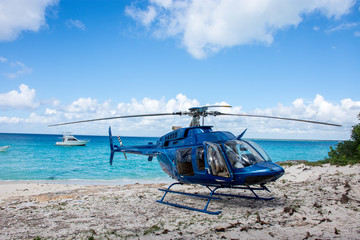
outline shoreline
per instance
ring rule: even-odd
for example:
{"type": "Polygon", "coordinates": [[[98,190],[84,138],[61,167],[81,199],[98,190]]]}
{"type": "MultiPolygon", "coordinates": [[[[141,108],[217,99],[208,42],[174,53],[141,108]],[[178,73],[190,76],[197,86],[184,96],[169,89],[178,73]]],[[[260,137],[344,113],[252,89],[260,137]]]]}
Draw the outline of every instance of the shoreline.
{"type": "MultiPolygon", "coordinates": [[[[167,188],[168,183],[131,184],[121,185],[90,185],[0,181],[0,239],[33,239],[37,237],[44,239],[118,239],[225,239],[306,239],[326,238],[357,239],[360,234],[360,164],[352,166],[308,166],[301,164],[285,167],[285,175],[275,182],[267,185],[275,199],[270,201],[222,197],[222,200],[215,200],[210,203],[209,210],[223,212],[219,215],[210,215],[169,206],[154,202],[164,195],[157,188],[167,188]]],[[[203,207],[206,201],[182,196],[173,195],[166,197],[168,201],[183,203],[196,207],[203,207]]],[[[202,194],[209,193],[205,187],[191,185],[178,186],[176,190],[202,194]]],[[[258,194],[262,196],[269,194],[262,192],[258,194]]]]}

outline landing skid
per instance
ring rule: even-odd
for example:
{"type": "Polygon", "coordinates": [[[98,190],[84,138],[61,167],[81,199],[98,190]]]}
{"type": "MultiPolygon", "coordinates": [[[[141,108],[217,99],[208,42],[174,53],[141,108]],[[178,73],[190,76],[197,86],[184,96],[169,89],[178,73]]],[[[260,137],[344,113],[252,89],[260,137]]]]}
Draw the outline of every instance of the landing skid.
{"type": "Polygon", "coordinates": [[[164,194],[161,200],[157,200],[156,202],[173,206],[181,208],[184,208],[189,210],[201,212],[214,215],[217,215],[221,213],[221,211],[208,211],[207,209],[209,205],[211,200],[221,200],[221,198],[219,197],[214,197],[214,195],[220,196],[233,197],[252,199],[265,200],[270,200],[274,199],[274,197],[266,198],[260,197],[254,192],[257,191],[265,190],[269,192],[270,192],[266,186],[264,185],[260,185],[260,187],[241,186],[223,187],[216,187],[212,190],[209,186],[205,186],[209,189],[211,195],[203,195],[188,193],[177,191],[170,190],[170,188],[174,186],[179,184],[182,185],[182,183],[178,182],[177,182],[172,184],[166,189],[159,189],[159,190],[164,192],[164,194]],[[164,199],[167,194],[168,193],[172,193],[189,196],[200,198],[204,198],[207,199],[207,203],[203,209],[191,207],[174,203],[169,203],[171,202],[164,201],[164,199]],[[219,189],[223,189],[224,188],[232,188],[237,189],[250,190],[254,195],[255,196],[238,195],[218,193],[214,192],[219,189]]]}

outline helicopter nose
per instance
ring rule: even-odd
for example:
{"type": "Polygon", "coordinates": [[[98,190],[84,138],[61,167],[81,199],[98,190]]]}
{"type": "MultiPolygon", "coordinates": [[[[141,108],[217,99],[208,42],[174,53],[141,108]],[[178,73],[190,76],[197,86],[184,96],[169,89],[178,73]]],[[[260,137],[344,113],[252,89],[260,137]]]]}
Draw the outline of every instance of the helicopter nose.
{"type": "Polygon", "coordinates": [[[254,164],[253,167],[255,167],[259,170],[257,174],[251,175],[246,177],[245,180],[245,185],[249,185],[262,184],[274,181],[281,177],[285,172],[283,168],[280,166],[272,162],[261,162],[263,163],[254,164]]]}

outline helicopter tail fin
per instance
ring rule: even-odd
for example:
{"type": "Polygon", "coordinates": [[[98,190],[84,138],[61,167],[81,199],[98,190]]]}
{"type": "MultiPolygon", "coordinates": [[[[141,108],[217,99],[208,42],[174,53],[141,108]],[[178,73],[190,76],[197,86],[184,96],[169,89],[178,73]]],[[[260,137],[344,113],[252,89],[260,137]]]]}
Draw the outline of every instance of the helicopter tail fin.
{"type": "Polygon", "coordinates": [[[121,145],[114,145],[113,143],[113,139],[110,125],[109,127],[109,134],[110,148],[111,152],[110,157],[110,165],[112,165],[114,156],[115,151],[116,152],[123,152],[124,155],[126,160],[127,160],[127,157],[125,152],[124,152],[122,147],[123,147],[122,141],[120,137],[121,136],[118,136],[119,144],[121,145]]]}
{"type": "Polygon", "coordinates": [[[113,141],[112,137],[111,128],[109,125],[109,134],[110,148],[111,152],[110,157],[110,165],[112,165],[114,156],[114,151],[115,153],[114,148],[113,141]]]}

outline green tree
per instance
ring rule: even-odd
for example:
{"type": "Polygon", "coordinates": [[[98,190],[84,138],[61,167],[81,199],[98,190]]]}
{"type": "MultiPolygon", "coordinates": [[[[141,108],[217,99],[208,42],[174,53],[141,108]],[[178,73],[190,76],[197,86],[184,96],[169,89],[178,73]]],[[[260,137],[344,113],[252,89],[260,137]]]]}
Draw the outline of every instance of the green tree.
{"type": "MultiPolygon", "coordinates": [[[[351,138],[350,140],[338,143],[334,149],[331,146],[328,156],[325,160],[325,162],[336,165],[344,165],[360,163],[360,123],[352,127],[351,138]]],[[[358,115],[358,119],[360,120],[360,112],[358,115]]]]}

